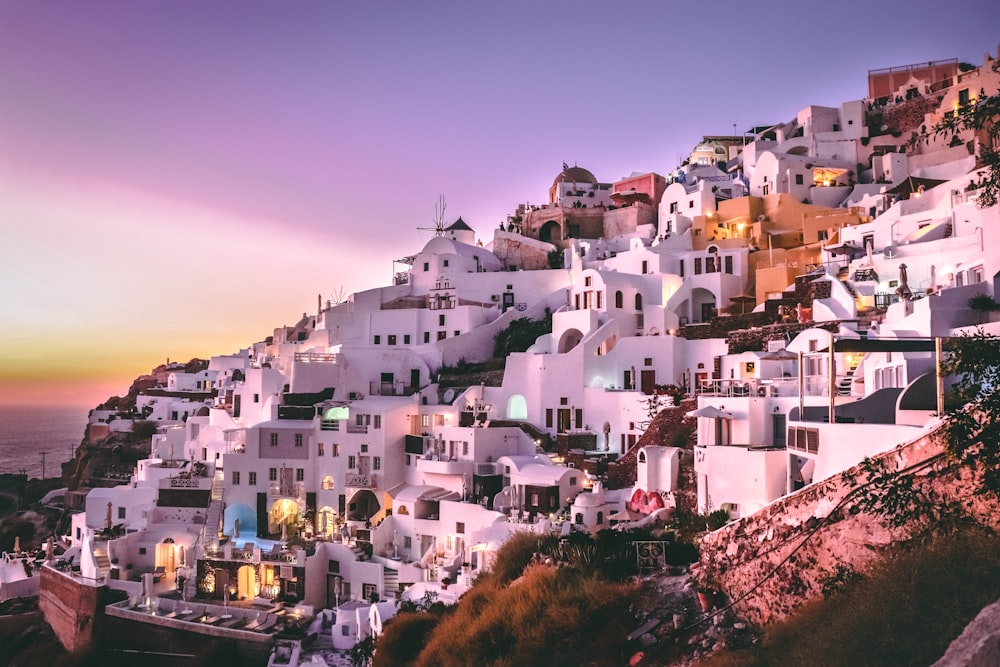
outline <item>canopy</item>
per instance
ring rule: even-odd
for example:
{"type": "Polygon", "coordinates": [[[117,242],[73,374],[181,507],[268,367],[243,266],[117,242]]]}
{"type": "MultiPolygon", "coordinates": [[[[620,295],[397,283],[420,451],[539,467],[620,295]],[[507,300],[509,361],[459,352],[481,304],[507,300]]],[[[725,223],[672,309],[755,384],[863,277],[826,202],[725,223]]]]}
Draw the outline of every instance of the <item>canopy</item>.
{"type": "Polygon", "coordinates": [[[700,418],[725,419],[732,419],[735,417],[731,414],[714,406],[704,406],[704,407],[691,411],[687,412],[685,416],[700,418]]]}

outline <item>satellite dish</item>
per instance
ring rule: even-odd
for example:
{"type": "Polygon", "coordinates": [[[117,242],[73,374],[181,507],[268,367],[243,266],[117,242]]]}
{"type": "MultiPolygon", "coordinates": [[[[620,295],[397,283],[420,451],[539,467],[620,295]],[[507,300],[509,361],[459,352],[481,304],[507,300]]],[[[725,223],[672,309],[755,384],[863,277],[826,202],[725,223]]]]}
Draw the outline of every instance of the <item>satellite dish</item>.
{"type": "Polygon", "coordinates": [[[443,399],[446,403],[450,403],[454,400],[455,396],[455,391],[452,387],[444,391],[443,399]]]}

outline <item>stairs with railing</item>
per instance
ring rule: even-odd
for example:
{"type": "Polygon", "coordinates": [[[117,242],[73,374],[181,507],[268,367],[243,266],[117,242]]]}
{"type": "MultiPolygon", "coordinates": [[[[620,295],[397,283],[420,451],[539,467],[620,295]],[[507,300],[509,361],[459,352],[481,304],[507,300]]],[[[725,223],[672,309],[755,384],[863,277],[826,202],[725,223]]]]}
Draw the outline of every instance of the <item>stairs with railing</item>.
{"type": "Polygon", "coordinates": [[[111,568],[111,564],[108,552],[108,543],[102,540],[100,541],[95,539],[93,543],[93,555],[97,570],[97,579],[107,575],[111,568]]]}
{"type": "Polygon", "coordinates": [[[863,358],[864,354],[857,354],[851,357],[845,374],[838,383],[837,392],[837,396],[852,396],[852,391],[851,389],[855,372],[859,366],[863,358]]]}

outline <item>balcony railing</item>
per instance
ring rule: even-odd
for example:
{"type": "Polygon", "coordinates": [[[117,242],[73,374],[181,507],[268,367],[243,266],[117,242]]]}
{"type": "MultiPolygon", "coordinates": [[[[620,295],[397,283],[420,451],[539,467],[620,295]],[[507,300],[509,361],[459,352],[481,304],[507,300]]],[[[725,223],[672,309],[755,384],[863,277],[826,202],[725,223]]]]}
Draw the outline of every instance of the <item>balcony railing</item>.
{"type": "Polygon", "coordinates": [[[347,433],[360,434],[368,434],[368,427],[364,425],[359,425],[348,421],[346,424],[346,429],[347,433]]]}
{"type": "Polygon", "coordinates": [[[312,363],[336,363],[338,355],[333,353],[305,352],[298,352],[294,354],[294,359],[297,362],[312,363]]]}
{"type": "Polygon", "coordinates": [[[345,480],[345,484],[347,487],[359,489],[370,489],[375,488],[375,475],[371,473],[357,473],[353,474],[348,474],[345,480]]]}
{"type": "Polygon", "coordinates": [[[340,420],[321,420],[320,427],[322,431],[340,431],[340,420]]]}
{"type": "Polygon", "coordinates": [[[269,485],[269,496],[272,498],[286,497],[305,498],[305,482],[300,481],[292,482],[282,482],[272,481],[269,485]]]}

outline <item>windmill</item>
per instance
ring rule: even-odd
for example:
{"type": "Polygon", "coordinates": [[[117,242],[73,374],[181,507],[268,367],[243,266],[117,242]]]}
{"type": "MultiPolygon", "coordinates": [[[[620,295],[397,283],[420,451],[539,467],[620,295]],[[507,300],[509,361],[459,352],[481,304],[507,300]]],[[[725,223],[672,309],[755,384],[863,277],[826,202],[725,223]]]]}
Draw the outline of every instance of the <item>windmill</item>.
{"type": "Polygon", "coordinates": [[[434,228],[424,227],[418,227],[417,230],[428,231],[433,231],[435,236],[443,236],[445,228],[445,215],[446,205],[444,195],[439,195],[439,201],[435,208],[435,214],[433,219],[434,223],[434,228]]]}

